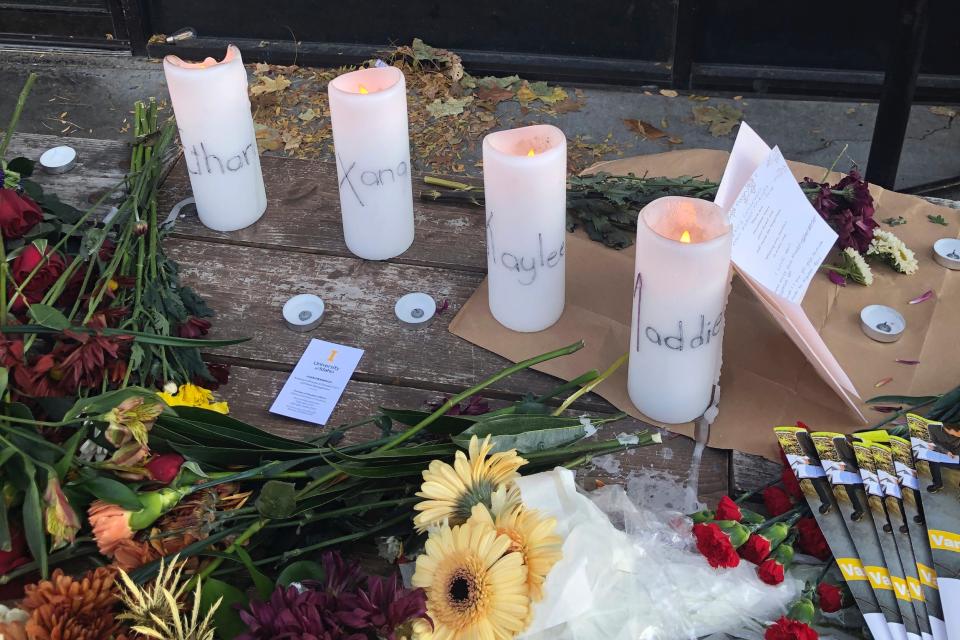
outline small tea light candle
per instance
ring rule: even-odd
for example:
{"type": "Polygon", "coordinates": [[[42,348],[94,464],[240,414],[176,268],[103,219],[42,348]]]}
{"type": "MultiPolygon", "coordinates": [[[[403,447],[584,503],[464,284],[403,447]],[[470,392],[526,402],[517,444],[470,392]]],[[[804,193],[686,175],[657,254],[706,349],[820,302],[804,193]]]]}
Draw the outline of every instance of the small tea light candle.
{"type": "Polygon", "coordinates": [[[960,239],[952,238],[944,238],[935,242],[933,247],[934,255],[934,259],[941,265],[952,270],[960,270],[960,239]]]}
{"type": "Polygon", "coordinates": [[[905,318],[893,308],[883,305],[869,305],[860,310],[861,328],[866,335],[875,341],[887,343],[895,342],[901,338],[906,328],[905,318]]]}
{"type": "Polygon", "coordinates": [[[551,125],[537,125],[488,134],[483,140],[484,184],[486,208],[486,233],[488,264],[489,307],[494,318],[509,329],[521,332],[536,332],[550,327],[562,316],[565,300],[566,175],[566,138],[561,130],[551,125]]]}
{"type": "Polygon", "coordinates": [[[691,421],[701,416],[709,407],[714,386],[719,376],[724,317],[729,281],[732,239],[726,214],[719,206],[703,200],[679,197],[666,197],[650,202],[638,216],[628,386],[630,398],[639,410],[654,420],[673,424],[691,421]]]}
{"type": "Polygon", "coordinates": [[[432,319],[436,313],[436,302],[433,297],[425,293],[419,292],[407,294],[398,299],[395,305],[395,315],[401,322],[411,325],[422,325],[432,319]]]}
{"type": "Polygon", "coordinates": [[[313,330],[322,322],[325,310],[325,304],[321,298],[312,294],[300,294],[292,297],[283,305],[282,314],[287,327],[298,332],[305,332],[313,330]]]}
{"type": "Polygon", "coordinates": [[[414,240],[414,221],[405,78],[400,70],[391,65],[357,70],[339,76],[329,83],[328,89],[345,244],[352,253],[363,259],[384,260],[398,256],[407,250],[414,240]]]}
{"type": "Polygon", "coordinates": [[[64,145],[51,148],[47,150],[41,155],[39,160],[41,166],[47,173],[54,174],[59,174],[66,173],[74,167],[77,159],[77,152],[72,147],[64,145]]]}
{"type": "Polygon", "coordinates": [[[163,67],[184,151],[184,157],[200,221],[210,229],[223,232],[241,229],[255,223],[266,210],[266,198],[249,99],[247,93],[247,76],[238,47],[230,45],[223,60],[219,62],[210,57],[199,63],[186,62],[173,55],[164,57],[163,67]]]}

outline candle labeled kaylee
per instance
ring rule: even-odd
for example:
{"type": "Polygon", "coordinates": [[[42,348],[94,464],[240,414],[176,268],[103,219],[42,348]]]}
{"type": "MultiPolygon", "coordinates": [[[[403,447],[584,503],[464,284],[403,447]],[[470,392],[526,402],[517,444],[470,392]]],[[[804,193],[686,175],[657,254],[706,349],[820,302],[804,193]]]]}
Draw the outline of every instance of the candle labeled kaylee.
{"type": "Polygon", "coordinates": [[[361,258],[373,260],[384,260],[400,255],[409,248],[414,239],[414,222],[405,77],[399,69],[389,66],[377,66],[340,75],[329,83],[328,89],[345,244],[351,252],[361,258]]]}
{"type": "Polygon", "coordinates": [[[164,71],[184,151],[184,156],[199,218],[204,225],[216,231],[233,231],[252,225],[266,210],[266,198],[247,89],[247,76],[238,47],[230,45],[223,60],[219,63],[211,57],[200,63],[188,63],[173,55],[165,56],[164,71]]]}
{"type": "Polygon", "coordinates": [[[566,138],[561,130],[551,125],[535,125],[488,134],[483,141],[484,187],[486,207],[486,232],[488,267],[489,307],[494,318],[509,329],[522,332],[533,332],[546,329],[558,321],[564,309],[565,291],[566,192],[566,138]]]}
{"type": "Polygon", "coordinates": [[[731,256],[731,234],[726,215],[719,206],[703,200],[679,197],[666,197],[652,201],[638,216],[628,388],[631,401],[647,416],[663,423],[684,423],[698,418],[709,406],[714,384],[718,381],[725,306],[728,288],[731,256]]]}

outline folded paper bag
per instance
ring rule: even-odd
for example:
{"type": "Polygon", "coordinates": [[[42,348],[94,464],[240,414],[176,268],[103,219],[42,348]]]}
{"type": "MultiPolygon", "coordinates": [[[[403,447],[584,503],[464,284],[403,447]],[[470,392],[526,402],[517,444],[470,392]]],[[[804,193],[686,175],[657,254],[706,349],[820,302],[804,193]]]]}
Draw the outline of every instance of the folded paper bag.
{"type": "MultiPolygon", "coordinates": [[[[960,314],[960,275],[933,262],[931,245],[945,235],[960,236],[957,213],[915,197],[871,187],[876,207],[875,219],[901,216],[909,222],[892,230],[915,251],[921,268],[914,276],[897,275],[887,266],[876,264],[874,285],[838,287],[822,276],[815,276],[803,301],[803,309],[863,398],[871,397],[877,380],[894,377],[881,393],[912,395],[943,393],[960,379],[960,359],[955,357],[955,323],[960,314]],[[882,344],[870,340],[859,330],[859,310],[877,301],[897,308],[907,318],[908,332],[898,343],[882,344]],[[906,303],[928,289],[935,292],[934,298],[913,306],[906,303]],[[946,228],[929,222],[926,215],[943,215],[952,225],[946,228]],[[921,361],[916,367],[896,363],[897,359],[921,361]]],[[[819,429],[848,432],[862,427],[746,285],[736,277],[727,308],[719,416],[711,429],[710,445],[777,458],[778,451],[771,427],[800,420],[819,429]]],[[[605,369],[628,349],[632,287],[633,248],[618,251],[593,242],[580,233],[568,234],[567,307],[559,322],[547,331],[519,335],[500,326],[487,310],[485,283],[477,290],[450,325],[451,332],[515,362],[583,338],[588,346],[573,356],[540,364],[535,368],[568,381],[590,369],[605,369]]],[[[723,151],[686,150],[601,163],[590,170],[619,174],[682,176],[689,174],[719,181],[729,154],[723,151]]],[[[651,424],[632,404],[626,392],[626,372],[622,369],[595,390],[615,407],[651,424]]],[[[790,166],[798,180],[808,176],[819,181],[825,169],[791,161],[790,166]]],[[[692,437],[693,425],[659,425],[692,437]]],[[[879,415],[862,403],[860,408],[871,421],[879,415]]],[[[835,183],[841,175],[833,172],[828,179],[835,183]]]]}

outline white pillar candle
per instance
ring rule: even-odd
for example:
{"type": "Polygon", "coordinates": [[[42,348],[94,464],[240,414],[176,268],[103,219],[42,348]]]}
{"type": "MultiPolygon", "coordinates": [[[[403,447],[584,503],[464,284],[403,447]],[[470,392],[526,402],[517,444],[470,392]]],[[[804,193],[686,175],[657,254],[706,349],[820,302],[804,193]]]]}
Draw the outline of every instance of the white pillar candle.
{"type": "Polygon", "coordinates": [[[188,63],[173,55],[164,57],[164,71],[184,151],[184,155],[199,218],[204,225],[216,231],[233,231],[249,226],[258,220],[266,210],[266,198],[253,122],[247,90],[247,76],[238,47],[230,45],[223,60],[219,63],[211,57],[200,63],[188,63]]]}
{"type": "Polygon", "coordinates": [[[494,318],[509,329],[522,332],[540,331],[553,325],[562,315],[565,299],[566,177],[566,138],[561,130],[551,125],[536,125],[488,134],[483,140],[484,188],[486,207],[486,233],[488,264],[489,307],[494,318]]]}
{"type": "Polygon", "coordinates": [[[328,89],[345,243],[351,252],[361,258],[373,260],[384,260],[400,255],[409,248],[414,239],[414,222],[405,79],[403,73],[395,67],[385,66],[358,70],[338,76],[328,84],[328,89]]]}
{"type": "Polygon", "coordinates": [[[628,389],[631,400],[644,415],[661,422],[675,424],[695,420],[709,407],[713,387],[719,376],[724,313],[728,289],[732,240],[726,214],[715,204],[702,200],[679,197],[663,197],[647,205],[638,216],[628,389]]]}

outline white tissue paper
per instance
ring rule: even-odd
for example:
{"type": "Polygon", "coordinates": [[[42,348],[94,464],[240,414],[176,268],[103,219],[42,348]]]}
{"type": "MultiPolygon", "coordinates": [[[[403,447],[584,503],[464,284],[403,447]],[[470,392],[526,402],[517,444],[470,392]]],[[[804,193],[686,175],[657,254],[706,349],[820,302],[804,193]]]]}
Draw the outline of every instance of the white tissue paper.
{"type": "Polygon", "coordinates": [[[801,584],[790,578],[776,587],[764,584],[757,578],[754,565],[745,561],[733,569],[713,569],[695,548],[689,520],[678,512],[654,511],[633,503],[620,485],[610,485],[586,495],[577,492],[572,471],[561,468],[517,479],[525,505],[557,518],[557,533],[563,538],[563,557],[551,570],[544,585],[545,599],[535,605],[532,624],[521,637],[526,640],[668,640],[693,639],[720,632],[757,637],[765,625],[784,614],[789,604],[798,597],[801,584]]]}

